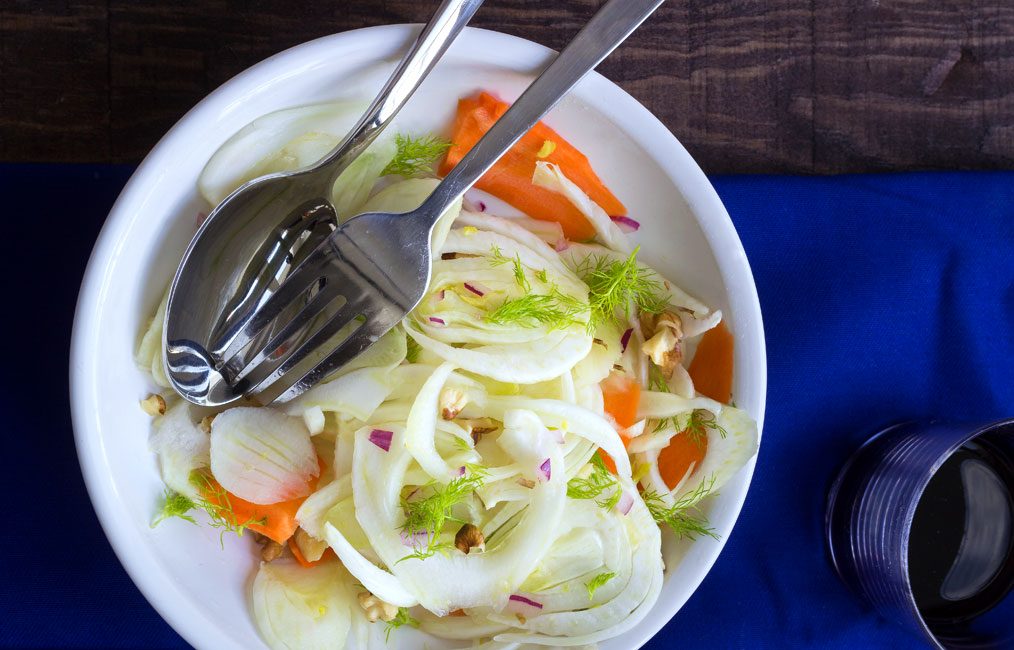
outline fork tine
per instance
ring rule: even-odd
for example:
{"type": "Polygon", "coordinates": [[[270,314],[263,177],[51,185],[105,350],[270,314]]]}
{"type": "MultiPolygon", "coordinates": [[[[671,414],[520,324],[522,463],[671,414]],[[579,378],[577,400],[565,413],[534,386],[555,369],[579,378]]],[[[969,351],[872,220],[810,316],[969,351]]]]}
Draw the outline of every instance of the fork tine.
{"type": "MultiPolygon", "coordinates": [[[[247,387],[244,392],[251,393],[258,393],[268,389],[284,375],[297,366],[343,329],[353,322],[356,317],[364,312],[364,304],[359,301],[350,301],[341,306],[333,316],[297,347],[286,355],[282,362],[272,369],[272,363],[251,364],[244,369],[245,375],[241,380],[247,387]]],[[[365,325],[365,323],[349,335],[346,340],[365,325]]]]}
{"type": "Polygon", "coordinates": [[[328,283],[317,292],[306,304],[302,306],[280,330],[272,335],[270,339],[241,367],[237,369],[249,355],[238,354],[226,361],[221,372],[226,376],[231,377],[230,382],[235,383],[241,381],[256,367],[267,361],[283,346],[292,343],[291,339],[295,338],[340,296],[341,288],[334,283],[328,283]]]}
{"type": "MultiPolygon", "coordinates": [[[[325,277],[325,272],[328,262],[329,245],[325,239],[299,266],[294,269],[273,294],[248,318],[237,325],[238,331],[228,333],[223,337],[230,342],[219,355],[220,359],[230,360],[250,344],[253,340],[261,335],[297,297],[306,293],[316,282],[325,277]]],[[[326,285],[321,291],[326,291],[326,285]]]]}
{"type": "MultiPolygon", "coordinates": [[[[344,340],[323,359],[306,372],[294,380],[288,379],[280,383],[288,383],[283,392],[274,397],[272,401],[276,403],[282,403],[292,400],[324,379],[333,372],[353,359],[376,341],[397,323],[379,323],[374,318],[372,327],[369,320],[344,340]]],[[[274,382],[271,386],[276,389],[278,384],[274,382]]]]}
{"type": "Polygon", "coordinates": [[[254,260],[263,259],[259,265],[251,262],[238,286],[247,288],[244,293],[233,297],[224,309],[213,329],[211,340],[216,342],[213,349],[230,348],[232,343],[230,336],[234,337],[253,316],[259,304],[264,301],[264,294],[269,292],[271,283],[277,281],[281,283],[334,229],[326,214],[323,221],[320,217],[307,228],[302,222],[307,218],[297,209],[296,213],[300,215],[297,223],[279,227],[277,239],[266,241],[254,256],[254,260]]]}

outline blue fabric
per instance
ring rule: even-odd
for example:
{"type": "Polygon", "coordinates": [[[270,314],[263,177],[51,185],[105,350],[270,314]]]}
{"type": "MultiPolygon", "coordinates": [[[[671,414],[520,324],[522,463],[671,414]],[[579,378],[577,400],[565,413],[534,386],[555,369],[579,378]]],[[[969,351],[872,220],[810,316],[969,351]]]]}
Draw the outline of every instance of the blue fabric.
{"type": "MultiPolygon", "coordinates": [[[[922,642],[856,602],[835,577],[826,560],[821,531],[825,491],[839,465],[872,430],[898,419],[936,415],[987,421],[1014,413],[1014,173],[948,173],[826,178],[722,177],[713,179],[740,232],[755,273],[765,319],[770,374],[767,422],[753,487],[728,546],[697,593],[648,648],[922,648],[922,642]]],[[[70,325],[80,277],[103,217],[132,170],[120,167],[0,165],[7,242],[15,263],[0,280],[8,308],[4,318],[5,361],[0,396],[7,446],[0,455],[0,482],[5,498],[4,529],[0,536],[0,647],[175,648],[186,645],[145,602],[116,560],[98,526],[83,487],[73,446],[65,386],[70,325]]]]}

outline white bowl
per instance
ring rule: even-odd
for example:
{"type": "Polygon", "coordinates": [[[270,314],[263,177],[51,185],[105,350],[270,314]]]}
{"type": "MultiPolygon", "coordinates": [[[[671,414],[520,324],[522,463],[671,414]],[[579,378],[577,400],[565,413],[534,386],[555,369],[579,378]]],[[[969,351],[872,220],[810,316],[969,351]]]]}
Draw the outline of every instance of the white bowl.
{"type": "MultiPolygon", "coordinates": [[[[248,612],[248,589],[256,562],[249,538],[227,538],[222,551],[217,531],[176,521],[149,528],[162,487],[154,458],[145,445],[150,422],[137,403],[152,388],[131,359],[137,337],[155,307],[195,227],[195,215],[202,206],[194,184],[206,160],[227,137],[258,116],[283,107],[346,97],[371,98],[418,28],[400,25],[357,30],[316,40],[278,54],[235,77],[198,104],[171,129],[137,169],[111,211],[92,254],[79,297],[72,342],[70,376],[73,417],[78,452],[88,490],[102,525],[121,562],[147,599],[188,642],[200,648],[254,648],[263,646],[248,612]]],[[[747,258],[730,219],[709,181],[675,137],[637,101],[599,74],[591,74],[548,117],[546,121],[587,154],[601,176],[643,225],[636,238],[642,246],[642,258],[724,313],[736,339],[734,395],[738,404],[761,422],[765,406],[766,360],[759,302],[747,258]]],[[[553,51],[528,41],[487,30],[469,29],[462,34],[392,127],[411,132],[445,129],[458,98],[481,88],[513,100],[553,55],[553,51]]],[[[621,638],[602,644],[603,649],[641,646],[675,615],[699,585],[729,537],[749,487],[753,462],[708,503],[708,514],[721,539],[664,544],[667,573],[662,595],[647,619],[621,638]]],[[[420,639],[398,632],[391,639],[404,638],[408,648],[421,646],[420,639]]]]}

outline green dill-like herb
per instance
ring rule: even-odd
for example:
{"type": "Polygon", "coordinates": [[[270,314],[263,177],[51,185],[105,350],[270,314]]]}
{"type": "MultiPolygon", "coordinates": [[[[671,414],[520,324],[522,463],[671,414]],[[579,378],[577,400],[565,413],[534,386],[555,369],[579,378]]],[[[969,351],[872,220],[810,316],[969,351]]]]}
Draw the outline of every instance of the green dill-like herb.
{"type": "Polygon", "coordinates": [[[640,267],[637,261],[638,247],[624,260],[613,260],[603,257],[590,257],[578,267],[577,273],[589,287],[589,299],[592,315],[592,322],[598,323],[612,319],[622,323],[630,318],[632,307],[644,313],[661,313],[668,304],[668,297],[665,292],[663,284],[653,271],[640,267]],[[617,317],[617,313],[622,314],[622,318],[617,317]]]}
{"type": "Polygon", "coordinates": [[[420,624],[418,620],[413,618],[409,613],[407,607],[399,607],[397,614],[391,621],[386,622],[385,641],[389,642],[391,632],[405,625],[418,628],[420,624]]]}
{"type": "Polygon", "coordinates": [[[717,431],[722,439],[727,437],[728,433],[723,427],[719,425],[713,412],[705,409],[695,409],[691,413],[688,423],[685,430],[693,441],[700,446],[706,438],[709,429],[717,431]]]}
{"type": "Polygon", "coordinates": [[[433,556],[439,552],[446,556],[448,551],[453,547],[448,543],[436,543],[434,536],[428,536],[426,545],[417,547],[413,552],[399,559],[396,564],[412,559],[422,560],[433,556]]]}
{"type": "Polygon", "coordinates": [[[509,262],[512,264],[514,277],[516,282],[520,288],[527,292],[531,291],[531,287],[524,270],[519,253],[512,258],[506,258],[498,246],[494,245],[491,248],[491,255],[490,264],[495,267],[500,266],[509,262]]]}
{"type": "Polygon", "coordinates": [[[432,167],[436,160],[451,146],[450,142],[431,135],[414,137],[403,134],[396,134],[395,139],[397,153],[384,169],[381,175],[398,175],[408,178],[432,171],[432,167]]]}
{"type": "Polygon", "coordinates": [[[197,507],[193,500],[186,496],[166,487],[163,497],[163,502],[158,515],[149,525],[153,528],[163,521],[170,518],[179,518],[188,521],[193,524],[197,524],[196,520],[188,513],[197,507]]]}
{"type": "Polygon", "coordinates": [[[250,518],[241,522],[234,510],[227,491],[203,472],[198,471],[191,474],[191,482],[195,484],[202,495],[194,504],[207,513],[210,519],[209,525],[213,528],[220,529],[220,545],[224,546],[224,535],[229,532],[241,537],[250,525],[266,525],[267,521],[266,516],[259,519],[250,518]]]}
{"type": "Polygon", "coordinates": [[[500,325],[516,325],[522,327],[533,327],[544,324],[551,330],[563,329],[572,325],[584,325],[588,307],[585,303],[554,288],[550,294],[530,294],[507,300],[485,317],[487,322],[500,325]]]}
{"type": "Polygon", "coordinates": [[[649,362],[648,377],[649,390],[657,392],[671,392],[670,387],[668,382],[662,373],[662,370],[653,362],[649,362]]]}
{"type": "Polygon", "coordinates": [[[402,498],[401,505],[405,513],[405,520],[400,528],[405,534],[412,535],[425,533],[427,537],[426,546],[403,558],[398,562],[411,558],[421,559],[431,556],[445,545],[438,544],[437,538],[448,520],[457,521],[450,512],[453,507],[464,500],[474,491],[482,486],[488,472],[480,466],[468,464],[466,475],[453,479],[442,487],[435,480],[422,487],[429,495],[413,500],[402,498]]]}
{"type": "Polygon", "coordinates": [[[604,585],[617,575],[613,572],[606,572],[597,575],[590,581],[586,585],[587,590],[590,602],[592,600],[597,589],[604,585]]]}
{"type": "Polygon", "coordinates": [[[418,342],[410,336],[407,336],[406,345],[407,343],[406,360],[410,363],[416,363],[422,350],[422,349],[418,342]]]}
{"type": "Polygon", "coordinates": [[[606,467],[600,455],[597,451],[590,459],[591,471],[586,477],[576,476],[567,483],[567,497],[575,499],[595,499],[597,504],[604,509],[610,510],[617,505],[621,496],[621,492],[616,478],[606,467]]]}
{"type": "Polygon", "coordinates": [[[536,272],[535,275],[538,280],[544,284],[549,284],[548,276],[545,268],[541,270],[536,272]]]}
{"type": "Polygon", "coordinates": [[[455,448],[461,451],[471,451],[474,447],[465,439],[459,437],[455,435],[451,435],[451,442],[455,448]]]}
{"type": "Polygon", "coordinates": [[[659,494],[651,489],[642,493],[642,498],[654,520],[661,525],[666,525],[674,532],[678,539],[686,538],[692,540],[700,536],[706,536],[719,539],[717,533],[710,527],[707,519],[700,510],[697,504],[704,498],[710,495],[714,482],[714,476],[709,480],[703,481],[699,486],[689,493],[684,495],[675,501],[672,506],[668,506],[659,494]]]}

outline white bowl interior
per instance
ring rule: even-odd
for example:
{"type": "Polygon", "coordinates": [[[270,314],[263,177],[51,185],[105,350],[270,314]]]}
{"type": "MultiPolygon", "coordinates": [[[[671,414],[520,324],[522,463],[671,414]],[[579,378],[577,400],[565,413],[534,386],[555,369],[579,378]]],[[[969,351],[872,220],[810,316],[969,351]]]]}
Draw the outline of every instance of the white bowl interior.
{"type": "MultiPolygon", "coordinates": [[[[148,527],[163,487],[146,441],[150,420],[136,405],[153,388],[131,359],[135,342],[161,295],[194,229],[196,213],[205,207],[196,192],[195,181],[205,162],[224,140],[255,117],[280,108],[327,100],[372,97],[417,28],[392,26],[354,31],[314,41],[279,54],[236,77],[199,104],[168,133],[137,170],[114,207],[92,255],[78,305],[71,361],[72,402],[77,445],[88,488],[103,526],[117,554],[148,600],[193,646],[213,648],[263,647],[248,612],[248,589],[256,563],[250,540],[226,536],[222,551],[216,531],[174,520],[153,530],[148,527]]],[[[588,155],[598,173],[643,225],[635,238],[642,246],[642,258],[695,295],[723,310],[737,341],[734,399],[760,422],[763,417],[766,383],[764,344],[757,295],[743,249],[731,223],[711,185],[676,139],[642,106],[605,78],[593,73],[545,120],[588,155]]],[[[509,100],[517,97],[553,53],[529,41],[471,28],[461,36],[391,128],[412,133],[446,130],[458,98],[486,88],[509,100]]],[[[668,538],[663,548],[668,569],[661,599],[646,620],[624,637],[602,644],[603,649],[639,646],[661,628],[696,589],[727,539],[747,492],[754,465],[750,464],[708,504],[708,514],[722,541],[704,539],[688,545],[668,538]]],[[[418,647],[420,638],[400,632],[392,637],[391,646],[418,647]]]]}

